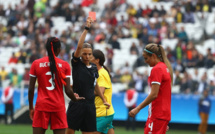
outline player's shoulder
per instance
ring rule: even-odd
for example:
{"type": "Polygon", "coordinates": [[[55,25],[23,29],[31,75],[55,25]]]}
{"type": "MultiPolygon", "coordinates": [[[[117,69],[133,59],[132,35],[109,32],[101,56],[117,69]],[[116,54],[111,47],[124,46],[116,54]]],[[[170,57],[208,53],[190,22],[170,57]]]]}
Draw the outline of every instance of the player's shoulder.
{"type": "Polygon", "coordinates": [[[98,71],[99,73],[99,75],[108,75],[108,73],[106,69],[102,68],[98,71]]]}
{"type": "Polygon", "coordinates": [[[40,63],[45,62],[47,58],[46,57],[42,57],[44,58],[41,58],[34,60],[32,64],[40,63]]]}
{"type": "Polygon", "coordinates": [[[63,60],[59,58],[57,58],[57,62],[65,65],[69,65],[69,63],[68,62],[63,60]]]}

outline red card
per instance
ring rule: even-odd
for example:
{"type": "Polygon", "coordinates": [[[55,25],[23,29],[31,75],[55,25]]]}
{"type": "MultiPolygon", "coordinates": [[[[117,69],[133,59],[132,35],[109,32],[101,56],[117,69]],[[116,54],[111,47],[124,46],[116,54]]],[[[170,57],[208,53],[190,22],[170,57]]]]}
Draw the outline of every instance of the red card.
{"type": "Polygon", "coordinates": [[[90,16],[95,22],[96,18],[96,12],[91,12],[90,10],[89,14],[89,18],[90,16]]]}

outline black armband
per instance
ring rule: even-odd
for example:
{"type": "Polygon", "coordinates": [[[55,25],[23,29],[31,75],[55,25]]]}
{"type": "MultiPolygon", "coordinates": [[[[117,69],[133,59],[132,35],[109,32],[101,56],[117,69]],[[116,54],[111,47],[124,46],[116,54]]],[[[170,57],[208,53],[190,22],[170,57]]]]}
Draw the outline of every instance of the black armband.
{"type": "Polygon", "coordinates": [[[72,55],[72,56],[75,61],[81,60],[80,59],[80,57],[78,57],[78,58],[74,56],[74,52],[72,55]]]}
{"type": "Polygon", "coordinates": [[[83,28],[88,31],[90,30],[90,28],[86,26],[83,28]]]}

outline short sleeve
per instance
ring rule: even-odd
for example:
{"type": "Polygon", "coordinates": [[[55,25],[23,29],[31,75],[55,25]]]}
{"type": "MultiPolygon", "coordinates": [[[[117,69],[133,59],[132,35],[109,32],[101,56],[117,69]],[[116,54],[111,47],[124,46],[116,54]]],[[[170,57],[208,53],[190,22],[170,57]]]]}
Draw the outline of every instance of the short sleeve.
{"type": "Polygon", "coordinates": [[[69,65],[66,61],[65,66],[65,73],[66,77],[71,77],[71,70],[69,65]]]}
{"type": "Polygon", "coordinates": [[[150,80],[152,85],[153,84],[157,84],[161,85],[162,77],[162,73],[163,75],[162,70],[161,68],[153,68],[151,71],[150,80]]]}
{"type": "Polygon", "coordinates": [[[74,52],[73,51],[71,62],[72,67],[77,66],[81,61],[80,57],[78,58],[74,56],[74,52]],[[74,60],[75,60],[75,61],[74,62],[74,60]]]}
{"type": "Polygon", "coordinates": [[[99,87],[106,87],[108,85],[105,80],[104,75],[99,74],[99,76],[97,80],[99,87]]]}
{"type": "Polygon", "coordinates": [[[36,66],[35,68],[36,64],[36,61],[34,61],[31,66],[29,75],[32,77],[36,77],[36,68],[35,70],[36,66]]]}

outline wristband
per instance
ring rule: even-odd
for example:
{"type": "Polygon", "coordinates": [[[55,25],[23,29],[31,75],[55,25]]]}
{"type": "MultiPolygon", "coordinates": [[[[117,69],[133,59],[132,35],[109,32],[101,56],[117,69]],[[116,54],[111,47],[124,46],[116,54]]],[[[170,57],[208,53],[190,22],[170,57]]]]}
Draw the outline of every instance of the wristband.
{"type": "Polygon", "coordinates": [[[83,28],[88,31],[89,31],[90,28],[86,26],[83,28]]]}

